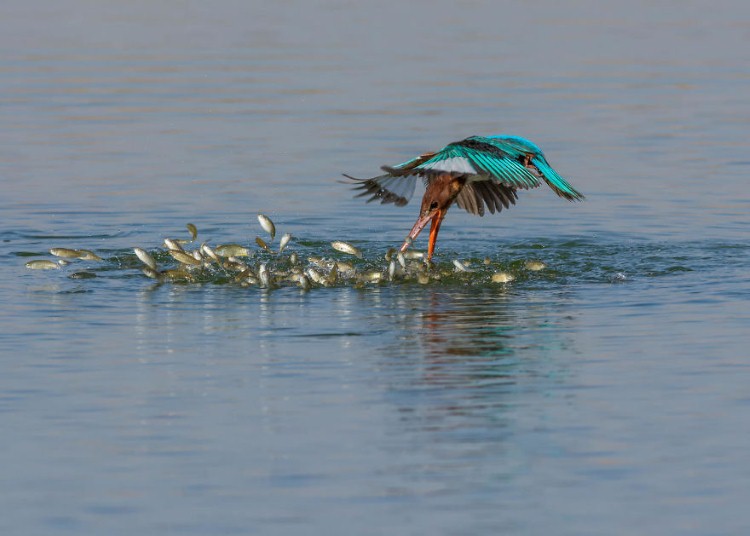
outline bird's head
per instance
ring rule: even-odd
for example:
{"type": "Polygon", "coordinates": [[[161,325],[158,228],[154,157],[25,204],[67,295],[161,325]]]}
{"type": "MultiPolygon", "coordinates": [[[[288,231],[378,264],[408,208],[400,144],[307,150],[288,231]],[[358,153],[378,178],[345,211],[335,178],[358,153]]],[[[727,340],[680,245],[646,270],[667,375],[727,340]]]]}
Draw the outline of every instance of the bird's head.
{"type": "Polygon", "coordinates": [[[400,251],[405,251],[413,240],[416,238],[428,222],[432,221],[432,227],[439,226],[446,214],[450,206],[454,201],[463,187],[466,180],[464,176],[460,176],[456,177],[449,174],[445,174],[432,179],[429,182],[422,200],[419,217],[409,234],[400,251]]]}

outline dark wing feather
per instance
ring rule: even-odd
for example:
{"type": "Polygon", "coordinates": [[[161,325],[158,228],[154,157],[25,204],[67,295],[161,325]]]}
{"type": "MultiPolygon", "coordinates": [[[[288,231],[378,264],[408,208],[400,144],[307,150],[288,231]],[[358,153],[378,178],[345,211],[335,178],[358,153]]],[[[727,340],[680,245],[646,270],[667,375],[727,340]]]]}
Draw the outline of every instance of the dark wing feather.
{"type": "Polygon", "coordinates": [[[368,179],[359,179],[345,174],[343,175],[354,182],[354,189],[360,191],[355,197],[368,197],[367,201],[368,203],[379,199],[382,204],[394,203],[397,207],[406,205],[414,193],[416,182],[416,177],[395,177],[388,175],[384,175],[368,179]]]}
{"type": "Polygon", "coordinates": [[[393,203],[397,206],[405,206],[414,194],[416,183],[416,176],[421,175],[415,167],[433,157],[436,153],[425,153],[415,158],[392,167],[381,166],[387,174],[367,179],[358,179],[347,174],[343,175],[355,182],[354,190],[362,190],[354,197],[368,197],[368,203],[380,198],[381,204],[393,203]]]}
{"type": "Polygon", "coordinates": [[[456,204],[461,208],[472,214],[483,216],[485,205],[491,213],[499,212],[504,208],[509,208],[517,199],[517,194],[516,189],[492,180],[468,182],[457,196],[456,200],[456,204]]]}
{"type": "Polygon", "coordinates": [[[466,184],[461,190],[457,196],[455,202],[461,208],[472,214],[483,216],[484,212],[484,206],[481,200],[477,202],[476,192],[471,184],[466,184]]]}
{"type": "Polygon", "coordinates": [[[381,169],[391,176],[396,177],[402,177],[418,175],[423,175],[422,171],[419,166],[433,157],[438,153],[432,152],[428,152],[410,160],[394,166],[381,166],[381,169]]]}

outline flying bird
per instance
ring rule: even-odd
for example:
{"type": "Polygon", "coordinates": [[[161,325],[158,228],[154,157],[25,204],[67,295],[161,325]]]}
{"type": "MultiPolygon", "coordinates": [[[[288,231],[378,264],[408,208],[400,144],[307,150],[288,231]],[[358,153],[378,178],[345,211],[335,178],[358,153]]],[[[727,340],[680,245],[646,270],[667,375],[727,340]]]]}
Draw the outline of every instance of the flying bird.
{"type": "Polygon", "coordinates": [[[583,200],[585,196],[574,188],[550,166],[540,148],[532,142],[519,136],[495,135],[491,136],[473,136],[449,144],[437,152],[429,152],[395,166],[381,166],[385,174],[367,179],[358,179],[349,175],[343,175],[355,182],[355,190],[362,190],[356,197],[367,197],[369,202],[379,199],[383,204],[394,203],[397,207],[406,205],[414,193],[417,177],[421,177],[426,187],[418,218],[400,249],[405,251],[426,225],[431,222],[427,258],[431,260],[439,230],[449,208],[454,202],[461,208],[475,215],[484,216],[485,208],[493,214],[514,204],[518,198],[518,190],[535,188],[545,183],[559,196],[571,201],[583,200]]]}

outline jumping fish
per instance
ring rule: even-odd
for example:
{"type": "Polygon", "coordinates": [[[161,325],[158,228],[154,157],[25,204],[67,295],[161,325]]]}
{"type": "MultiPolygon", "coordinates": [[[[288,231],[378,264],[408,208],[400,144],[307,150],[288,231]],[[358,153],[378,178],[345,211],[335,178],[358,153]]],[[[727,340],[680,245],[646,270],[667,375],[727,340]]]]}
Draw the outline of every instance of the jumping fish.
{"type": "Polygon", "coordinates": [[[176,241],[168,238],[164,238],[164,243],[168,250],[173,251],[184,251],[184,250],[180,244],[176,241]]]}
{"type": "Polygon", "coordinates": [[[141,248],[135,247],[134,251],[139,260],[153,271],[157,271],[157,265],[154,258],[147,252],[141,248]]]}
{"type": "Polygon", "coordinates": [[[378,282],[383,279],[383,275],[381,272],[372,270],[374,271],[369,271],[364,273],[360,276],[362,281],[369,282],[378,282]]]}
{"type": "Polygon", "coordinates": [[[505,272],[498,272],[493,274],[491,278],[492,282],[497,283],[508,283],[514,280],[516,278],[512,274],[505,272]]]}
{"type": "Polygon", "coordinates": [[[186,265],[199,266],[203,263],[196,259],[191,255],[183,251],[171,250],[170,249],[169,254],[179,262],[186,265]]]}
{"type": "Polygon", "coordinates": [[[337,263],[333,263],[327,278],[326,280],[328,285],[336,285],[338,281],[338,275],[339,275],[337,263]]]}
{"type": "Polygon", "coordinates": [[[464,263],[457,259],[453,259],[453,263],[456,269],[456,271],[461,272],[471,272],[472,270],[468,268],[468,266],[464,263]]]}
{"type": "Polygon", "coordinates": [[[221,261],[217,254],[216,254],[212,248],[205,243],[203,243],[200,249],[207,257],[211,258],[215,262],[221,265],[221,261]]]}
{"type": "Polygon", "coordinates": [[[215,248],[215,253],[220,256],[225,257],[237,256],[238,257],[244,257],[249,256],[250,253],[248,249],[238,244],[227,244],[225,245],[220,245],[215,248]]]}
{"type": "Polygon", "coordinates": [[[286,233],[281,237],[280,241],[279,250],[279,254],[281,254],[291,240],[292,236],[290,233],[286,233]]]}
{"type": "Polygon", "coordinates": [[[542,261],[534,260],[529,260],[524,263],[525,268],[531,271],[538,271],[542,270],[547,267],[546,266],[542,261]]]}
{"type": "Polygon", "coordinates": [[[54,269],[58,269],[61,267],[56,263],[49,260],[33,260],[25,263],[26,268],[32,269],[45,270],[54,269]]]}
{"type": "Polygon", "coordinates": [[[405,268],[406,270],[406,258],[404,254],[405,253],[399,252],[397,254],[397,258],[398,262],[404,270],[405,268]]]}
{"type": "Polygon", "coordinates": [[[266,251],[271,252],[270,248],[266,242],[261,238],[257,236],[255,240],[257,245],[266,251]]]}
{"type": "Polygon", "coordinates": [[[311,287],[311,282],[309,278],[304,274],[299,274],[298,279],[298,283],[301,289],[306,291],[310,289],[311,287]]]}
{"type": "Polygon", "coordinates": [[[340,241],[334,241],[330,243],[334,249],[343,253],[349,254],[361,259],[364,257],[360,249],[346,242],[340,241]]]}
{"type": "Polygon", "coordinates": [[[53,248],[49,250],[50,254],[51,254],[57,257],[66,258],[79,258],[80,254],[79,250],[70,249],[66,248],[53,248]]]}
{"type": "Polygon", "coordinates": [[[159,275],[160,276],[159,272],[152,268],[148,266],[144,266],[141,271],[148,277],[154,279],[159,279],[159,275]]]}
{"type": "Polygon", "coordinates": [[[260,265],[258,272],[259,279],[262,286],[267,288],[271,288],[272,284],[270,274],[267,267],[265,263],[260,265]]]}
{"type": "Polygon", "coordinates": [[[198,233],[197,229],[195,225],[189,222],[186,226],[191,236],[193,242],[194,241],[195,241],[197,237],[198,233]]]}
{"type": "Polygon", "coordinates": [[[258,214],[258,220],[260,224],[264,231],[266,231],[271,237],[272,241],[275,237],[276,230],[274,224],[271,219],[266,216],[262,214],[258,214]]]}
{"type": "Polygon", "coordinates": [[[310,280],[315,283],[321,285],[327,285],[327,281],[324,275],[322,274],[313,267],[309,267],[305,273],[310,280]]]}
{"type": "Polygon", "coordinates": [[[91,251],[86,249],[78,249],[78,258],[84,260],[99,261],[104,260],[99,256],[91,251]]]}

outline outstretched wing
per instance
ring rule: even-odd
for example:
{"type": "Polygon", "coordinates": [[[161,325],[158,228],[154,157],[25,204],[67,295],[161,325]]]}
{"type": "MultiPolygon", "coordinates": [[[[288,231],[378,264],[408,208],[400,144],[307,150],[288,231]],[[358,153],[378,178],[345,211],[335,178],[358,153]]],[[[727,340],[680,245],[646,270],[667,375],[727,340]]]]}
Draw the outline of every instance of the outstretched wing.
{"type": "MultiPolygon", "coordinates": [[[[525,189],[534,188],[540,185],[539,178],[521,162],[512,155],[503,150],[499,144],[490,143],[489,139],[475,136],[458,142],[451,143],[428,159],[409,168],[408,173],[424,176],[428,178],[447,173],[467,176],[469,182],[486,180],[490,179],[511,188],[518,189],[525,189]]],[[[400,166],[382,168],[391,175],[397,170],[401,170],[400,166]]]]}
{"type": "Polygon", "coordinates": [[[517,190],[535,188],[544,182],[559,196],[569,200],[580,200],[585,198],[549,165],[540,148],[528,140],[515,136],[498,135],[485,137],[473,136],[448,145],[438,152],[426,153],[396,166],[381,166],[385,174],[368,179],[358,179],[345,175],[356,182],[355,189],[363,191],[356,197],[368,197],[368,202],[380,199],[382,203],[393,203],[399,206],[406,205],[415,191],[416,177],[422,177],[427,183],[432,178],[446,173],[467,178],[467,185],[457,199],[457,204],[471,213],[483,215],[485,206],[492,212],[513,204],[517,198],[517,190]]]}
{"type": "Polygon", "coordinates": [[[367,203],[380,199],[381,204],[393,203],[397,206],[403,206],[407,204],[414,192],[417,180],[415,176],[407,176],[395,177],[387,174],[367,179],[358,179],[346,174],[343,175],[355,183],[354,190],[362,190],[354,197],[368,197],[367,203]]]}
{"type": "Polygon", "coordinates": [[[571,185],[550,166],[540,148],[532,142],[517,136],[510,136],[500,135],[484,138],[488,143],[503,151],[510,157],[515,159],[536,176],[541,179],[559,196],[569,200],[582,200],[586,197],[571,185]]]}
{"type": "Polygon", "coordinates": [[[380,198],[381,204],[394,203],[397,207],[406,205],[415,192],[416,178],[420,173],[413,171],[415,167],[434,156],[436,153],[426,153],[394,167],[383,168],[387,173],[383,175],[367,179],[358,179],[347,174],[343,175],[355,182],[354,190],[363,190],[354,198],[370,196],[366,199],[368,203],[380,198]]]}

